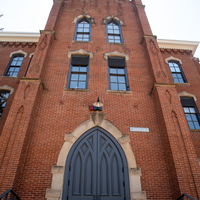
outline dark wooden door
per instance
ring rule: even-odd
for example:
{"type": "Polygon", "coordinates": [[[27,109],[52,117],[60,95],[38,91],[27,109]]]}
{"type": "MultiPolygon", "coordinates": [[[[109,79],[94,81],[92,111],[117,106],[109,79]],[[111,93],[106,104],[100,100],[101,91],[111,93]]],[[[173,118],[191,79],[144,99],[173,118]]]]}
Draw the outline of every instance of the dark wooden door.
{"type": "Polygon", "coordinates": [[[130,200],[128,170],[126,158],[123,151],[118,143],[113,136],[112,136],[104,130],[98,127],[96,127],[88,131],[79,138],[75,143],[71,149],[68,156],[66,163],[64,183],[63,192],[63,200],[126,200],[130,200]]]}

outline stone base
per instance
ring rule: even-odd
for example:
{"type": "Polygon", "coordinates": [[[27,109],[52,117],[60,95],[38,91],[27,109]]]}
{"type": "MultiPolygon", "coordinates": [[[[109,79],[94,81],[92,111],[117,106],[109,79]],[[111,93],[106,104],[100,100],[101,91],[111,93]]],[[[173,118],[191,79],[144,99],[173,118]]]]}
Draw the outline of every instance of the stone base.
{"type": "Polygon", "coordinates": [[[138,192],[131,192],[131,200],[147,200],[146,196],[146,192],[144,191],[140,191],[138,192]]]}

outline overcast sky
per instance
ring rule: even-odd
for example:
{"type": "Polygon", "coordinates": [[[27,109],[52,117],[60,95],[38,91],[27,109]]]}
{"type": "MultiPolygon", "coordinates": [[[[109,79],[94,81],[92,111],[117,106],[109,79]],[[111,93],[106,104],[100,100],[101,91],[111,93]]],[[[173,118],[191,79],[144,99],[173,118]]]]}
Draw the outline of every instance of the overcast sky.
{"type": "MultiPolygon", "coordinates": [[[[172,39],[179,40],[196,41],[200,41],[200,0],[141,0],[145,6],[145,10],[154,35],[157,35],[158,39],[172,39]]],[[[49,13],[53,3],[53,0],[0,0],[0,14],[4,14],[0,19],[0,28],[4,28],[4,32],[37,32],[44,29],[49,13]]],[[[200,58],[200,47],[198,47],[195,56],[200,58]]]]}

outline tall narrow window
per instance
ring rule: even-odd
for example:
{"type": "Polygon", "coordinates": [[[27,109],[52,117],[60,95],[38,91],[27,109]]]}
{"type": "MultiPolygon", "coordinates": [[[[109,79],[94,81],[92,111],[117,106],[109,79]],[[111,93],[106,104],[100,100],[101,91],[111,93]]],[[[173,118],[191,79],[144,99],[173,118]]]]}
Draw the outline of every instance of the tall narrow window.
{"type": "Polygon", "coordinates": [[[1,90],[0,91],[0,119],[2,115],[7,102],[10,92],[11,91],[1,90]]]}
{"type": "Polygon", "coordinates": [[[108,59],[109,77],[109,86],[110,90],[120,90],[124,91],[129,90],[128,80],[126,67],[125,58],[115,57],[109,57],[108,59]]]}
{"type": "Polygon", "coordinates": [[[72,56],[71,59],[70,69],[69,73],[68,84],[68,88],[84,89],[88,88],[88,79],[89,61],[89,56],[72,56]]]}
{"type": "Polygon", "coordinates": [[[173,61],[168,61],[169,66],[173,77],[175,83],[185,83],[187,82],[181,67],[180,63],[177,61],[175,61],[171,60],[173,61]]]}
{"type": "Polygon", "coordinates": [[[107,41],[111,43],[123,43],[122,37],[121,28],[120,24],[116,21],[115,20],[111,20],[107,22],[107,41]]]}
{"type": "Polygon", "coordinates": [[[199,113],[197,109],[196,105],[193,98],[187,97],[181,97],[181,101],[185,115],[190,129],[200,129],[200,118],[199,113]]]}
{"type": "Polygon", "coordinates": [[[4,76],[17,77],[19,71],[24,58],[24,55],[20,54],[16,54],[18,55],[13,55],[7,68],[5,72],[4,76]]]}
{"type": "Polygon", "coordinates": [[[84,18],[82,19],[81,19],[77,21],[76,30],[75,37],[75,41],[90,41],[91,24],[91,23],[88,19],[84,18]]]}

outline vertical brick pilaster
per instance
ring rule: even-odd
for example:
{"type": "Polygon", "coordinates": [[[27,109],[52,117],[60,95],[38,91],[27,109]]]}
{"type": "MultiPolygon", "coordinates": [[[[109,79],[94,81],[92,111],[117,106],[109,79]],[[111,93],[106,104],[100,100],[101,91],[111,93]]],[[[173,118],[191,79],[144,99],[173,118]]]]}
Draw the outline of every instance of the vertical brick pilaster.
{"type": "Polygon", "coordinates": [[[20,82],[19,86],[17,91],[11,108],[2,133],[0,141],[2,145],[1,147],[0,166],[0,193],[1,193],[11,188],[16,191],[20,181],[20,177],[23,171],[23,167],[26,155],[26,151],[28,146],[29,134],[27,131],[30,123],[33,112],[35,112],[36,105],[35,100],[38,95],[38,91],[42,89],[40,89],[40,81],[34,80],[36,81],[24,81],[20,82]]]}
{"type": "Polygon", "coordinates": [[[156,83],[169,83],[169,79],[166,72],[164,60],[161,54],[158,44],[156,40],[156,36],[148,35],[144,35],[143,41],[145,41],[146,46],[149,57],[149,58],[151,65],[155,80],[156,83]]]}
{"type": "Polygon", "coordinates": [[[146,14],[144,10],[145,6],[143,5],[142,4],[140,0],[136,0],[135,3],[135,7],[136,5],[138,15],[140,22],[141,28],[142,26],[143,34],[146,35],[152,35],[152,32],[147,18],[146,14]]]}
{"type": "Polygon", "coordinates": [[[63,0],[54,0],[54,3],[50,13],[49,16],[48,20],[46,24],[45,30],[54,30],[57,20],[58,16],[60,12],[61,7],[63,4],[63,0]]]}
{"type": "Polygon", "coordinates": [[[197,158],[188,126],[182,108],[181,104],[178,98],[177,92],[173,85],[163,86],[156,86],[155,93],[155,98],[157,98],[156,102],[158,107],[160,106],[160,113],[157,111],[158,116],[162,123],[163,118],[163,122],[161,125],[162,129],[163,145],[165,148],[166,154],[166,158],[168,165],[168,171],[171,177],[171,185],[173,197],[175,199],[181,195],[182,193],[186,193],[190,195],[195,199],[199,199],[200,193],[200,174],[200,170],[198,165],[197,158]]]}

